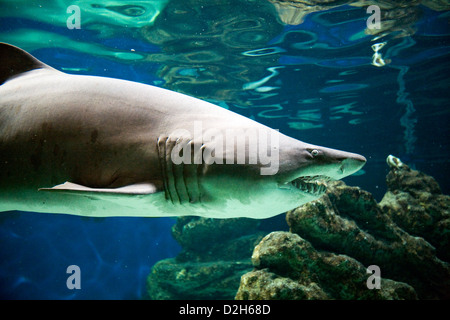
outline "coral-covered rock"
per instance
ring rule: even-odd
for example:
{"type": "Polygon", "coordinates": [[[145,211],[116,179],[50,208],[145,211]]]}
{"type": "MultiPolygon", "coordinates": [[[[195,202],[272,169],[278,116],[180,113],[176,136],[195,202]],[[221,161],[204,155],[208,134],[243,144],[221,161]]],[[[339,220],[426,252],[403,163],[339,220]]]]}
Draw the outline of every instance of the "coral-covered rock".
{"type": "Polygon", "coordinates": [[[398,167],[393,166],[386,179],[388,190],[380,203],[382,210],[400,227],[411,235],[423,237],[436,248],[436,255],[441,259],[450,263],[450,197],[442,194],[439,185],[432,177],[418,171],[411,169],[407,165],[403,164],[398,167]]]}
{"type": "Polygon", "coordinates": [[[307,285],[304,285],[288,277],[283,277],[271,272],[266,269],[257,270],[247,273],[242,276],[240,286],[236,296],[236,300],[318,300],[322,300],[329,299],[329,297],[316,283],[312,282],[307,285]]]}
{"type": "Polygon", "coordinates": [[[290,229],[290,233],[273,233],[263,239],[254,250],[252,262],[256,270],[243,276],[236,298],[243,299],[298,299],[321,298],[344,299],[450,299],[449,237],[450,233],[449,206],[449,197],[441,194],[439,186],[432,177],[411,169],[397,158],[389,156],[391,170],[387,177],[388,191],[379,205],[370,193],[357,187],[351,187],[342,182],[330,182],[326,193],[322,198],[304,205],[287,213],[286,219],[290,229]],[[365,266],[378,266],[382,277],[380,290],[368,290],[365,280],[368,276],[365,266]],[[292,287],[292,294],[287,293],[292,287]]]}
{"type": "Polygon", "coordinates": [[[288,232],[272,232],[264,238],[255,248],[252,258],[253,264],[258,270],[246,274],[242,277],[240,287],[235,299],[416,299],[415,290],[407,284],[385,279],[380,280],[380,290],[370,290],[367,286],[367,271],[362,264],[350,257],[327,252],[319,252],[308,242],[296,234],[288,232]]]}
{"type": "Polygon", "coordinates": [[[254,247],[265,234],[257,229],[260,221],[251,219],[210,219],[195,217],[180,217],[172,229],[172,234],[183,248],[180,254],[175,258],[160,261],[153,266],[152,271],[147,279],[147,298],[154,299],[233,299],[239,286],[241,276],[252,269],[252,264],[250,258],[254,247]]]}
{"type": "Polygon", "coordinates": [[[198,262],[181,262],[174,258],[160,261],[153,268],[151,273],[147,279],[147,290],[150,298],[156,300],[171,300],[175,299],[200,300],[225,299],[233,299],[236,293],[242,275],[251,270],[251,263],[249,259],[240,261],[220,261],[198,262]]]}
{"type": "Polygon", "coordinates": [[[402,191],[410,193],[418,199],[422,193],[440,194],[442,193],[438,183],[434,178],[422,172],[416,170],[412,170],[409,166],[403,163],[397,158],[391,156],[387,159],[395,158],[397,160],[393,163],[392,161],[387,161],[391,169],[386,177],[386,182],[389,191],[402,191]]]}
{"type": "Polygon", "coordinates": [[[398,226],[375,201],[371,194],[358,188],[346,186],[342,181],[331,186],[326,195],[317,201],[309,203],[292,211],[287,214],[287,220],[291,230],[312,242],[316,248],[345,254],[356,259],[365,265],[379,265],[384,276],[407,283],[413,286],[420,298],[434,299],[439,298],[448,298],[450,285],[450,269],[448,264],[437,258],[435,248],[423,238],[410,235],[398,226]]]}
{"type": "Polygon", "coordinates": [[[172,234],[176,241],[183,247],[183,251],[182,255],[187,255],[186,259],[192,259],[194,255],[197,259],[208,259],[206,260],[216,259],[227,260],[226,255],[231,259],[241,259],[236,255],[243,254],[248,259],[251,254],[252,247],[243,245],[247,235],[256,234],[260,221],[258,220],[242,218],[228,219],[219,219],[203,218],[187,216],[188,217],[179,217],[176,224],[172,227],[172,234]],[[243,252],[242,247],[248,248],[249,252],[243,252]],[[223,250],[225,245],[227,250],[223,250]]]}

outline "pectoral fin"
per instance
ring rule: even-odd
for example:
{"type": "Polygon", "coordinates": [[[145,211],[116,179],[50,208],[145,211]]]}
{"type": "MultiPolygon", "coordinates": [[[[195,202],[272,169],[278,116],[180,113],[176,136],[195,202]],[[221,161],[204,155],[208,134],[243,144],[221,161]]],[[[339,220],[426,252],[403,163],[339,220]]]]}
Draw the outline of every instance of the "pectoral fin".
{"type": "Polygon", "coordinates": [[[141,195],[152,194],[158,192],[157,188],[154,184],[148,183],[140,183],[117,188],[92,188],[77,184],[69,182],[62,183],[64,184],[57,185],[51,188],[40,188],[39,191],[57,192],[86,194],[89,193],[117,194],[130,195],[141,195]]]}

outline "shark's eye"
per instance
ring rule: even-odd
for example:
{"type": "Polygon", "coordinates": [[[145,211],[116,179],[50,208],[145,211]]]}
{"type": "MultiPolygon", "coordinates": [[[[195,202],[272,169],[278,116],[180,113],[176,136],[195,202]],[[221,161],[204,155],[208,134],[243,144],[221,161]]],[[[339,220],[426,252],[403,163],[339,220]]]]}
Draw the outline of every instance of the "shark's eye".
{"type": "Polygon", "coordinates": [[[314,157],[318,156],[319,155],[319,151],[315,149],[314,149],[310,151],[311,155],[314,157]]]}

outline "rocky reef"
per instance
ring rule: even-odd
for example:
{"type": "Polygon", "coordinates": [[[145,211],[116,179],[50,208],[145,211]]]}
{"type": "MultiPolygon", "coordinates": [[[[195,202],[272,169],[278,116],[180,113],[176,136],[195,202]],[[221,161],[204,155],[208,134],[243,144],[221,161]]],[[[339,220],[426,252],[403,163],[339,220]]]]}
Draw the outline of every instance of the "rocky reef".
{"type": "Polygon", "coordinates": [[[239,286],[241,276],[253,269],[250,257],[255,246],[266,234],[258,229],[260,221],[251,219],[211,219],[195,217],[179,217],[172,230],[172,235],[182,247],[182,251],[177,257],[160,261],[153,268],[147,279],[147,298],[154,299],[200,299],[204,300],[215,299],[233,299],[239,286]]]}
{"type": "Polygon", "coordinates": [[[397,161],[392,161],[388,162],[391,167],[391,171],[387,175],[386,179],[388,190],[379,205],[382,209],[392,220],[400,228],[412,235],[419,236],[425,238],[430,244],[436,248],[436,256],[442,260],[450,262],[450,201],[449,196],[443,195],[438,184],[434,178],[419,171],[412,170],[406,165],[400,162],[397,157],[397,161]]]}
{"type": "Polygon", "coordinates": [[[392,157],[387,159],[391,169],[386,178],[388,190],[379,204],[369,192],[347,185],[342,181],[330,182],[326,194],[318,200],[306,204],[285,214],[289,231],[276,231],[269,233],[262,231],[258,220],[244,219],[217,220],[189,217],[179,218],[173,229],[173,234],[184,250],[175,258],[161,261],[154,266],[147,282],[148,294],[151,299],[416,299],[450,299],[450,254],[449,250],[450,218],[450,197],[442,194],[438,184],[433,178],[421,172],[411,169],[397,158],[392,157]],[[372,273],[374,267],[380,272],[379,276],[372,273]]]}
{"type": "Polygon", "coordinates": [[[450,197],[442,194],[436,181],[428,175],[412,169],[393,156],[389,163],[391,169],[387,176],[388,191],[378,204],[371,194],[357,187],[351,187],[340,181],[332,182],[324,196],[287,213],[286,218],[291,232],[274,232],[266,236],[255,248],[252,259],[255,270],[242,277],[236,299],[450,299],[449,232],[450,213],[449,209],[450,197]],[[367,283],[369,276],[366,267],[374,265],[379,268],[381,278],[380,289],[369,289],[367,283]]]}
{"type": "Polygon", "coordinates": [[[346,255],[318,251],[308,242],[295,233],[278,231],[271,233],[265,237],[255,249],[252,259],[255,270],[246,274],[242,277],[240,287],[235,299],[363,299],[416,299],[416,293],[412,287],[405,283],[382,278],[380,280],[380,290],[369,290],[367,284],[368,276],[365,267],[358,261],[346,255]]]}

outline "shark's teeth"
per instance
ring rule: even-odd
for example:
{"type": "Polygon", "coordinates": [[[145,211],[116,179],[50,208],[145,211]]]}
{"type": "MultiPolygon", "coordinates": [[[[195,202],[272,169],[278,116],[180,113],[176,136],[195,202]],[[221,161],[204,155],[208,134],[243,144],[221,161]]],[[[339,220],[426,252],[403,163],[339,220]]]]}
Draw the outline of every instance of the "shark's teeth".
{"type": "Polygon", "coordinates": [[[331,180],[331,178],[324,176],[304,176],[306,177],[301,177],[294,180],[290,182],[293,186],[303,192],[309,193],[315,195],[321,195],[326,192],[327,187],[326,182],[327,181],[331,180]]]}

